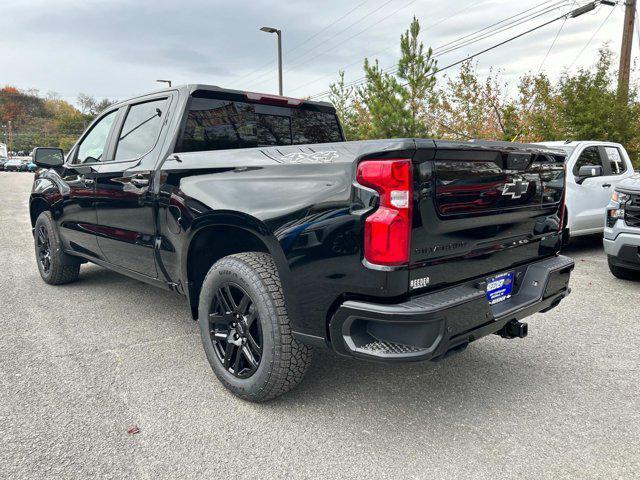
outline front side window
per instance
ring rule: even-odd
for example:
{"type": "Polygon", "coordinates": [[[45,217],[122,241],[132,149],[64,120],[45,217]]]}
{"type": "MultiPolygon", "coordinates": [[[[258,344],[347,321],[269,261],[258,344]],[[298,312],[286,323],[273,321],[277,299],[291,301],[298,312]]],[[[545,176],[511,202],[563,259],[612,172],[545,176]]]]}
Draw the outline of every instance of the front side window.
{"type": "Polygon", "coordinates": [[[135,159],[140,157],[152,150],[159,136],[162,124],[162,114],[165,108],[167,102],[166,98],[133,105],[129,109],[126,118],[119,136],[116,151],[115,160],[135,159]]]}
{"type": "Polygon", "coordinates": [[[598,146],[591,146],[585,148],[581,153],[575,164],[573,172],[577,177],[579,171],[582,166],[602,166],[604,169],[604,165],[600,154],[598,146]]]}
{"type": "Polygon", "coordinates": [[[82,141],[79,146],[77,155],[74,163],[90,163],[99,162],[104,160],[103,155],[105,152],[107,142],[112,125],[118,110],[114,110],[102,118],[98,123],[93,126],[91,130],[82,141]]]}
{"type": "Polygon", "coordinates": [[[607,162],[610,168],[611,175],[617,175],[625,173],[627,169],[627,167],[624,161],[618,148],[616,147],[608,147],[604,147],[607,162]]]}

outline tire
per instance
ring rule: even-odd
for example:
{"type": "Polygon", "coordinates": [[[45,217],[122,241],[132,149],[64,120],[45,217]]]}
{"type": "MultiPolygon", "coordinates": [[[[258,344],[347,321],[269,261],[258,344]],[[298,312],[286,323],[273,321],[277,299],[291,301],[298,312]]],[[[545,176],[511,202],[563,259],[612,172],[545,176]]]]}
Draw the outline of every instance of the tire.
{"type": "Polygon", "coordinates": [[[211,367],[222,384],[235,395],[247,401],[258,402],[268,401],[285,393],[300,383],[310,364],[312,351],[309,347],[298,342],[293,338],[281,284],[275,263],[270,255],[258,252],[247,252],[224,257],[213,265],[203,281],[199,302],[199,325],[204,349],[211,367]]]}
{"type": "Polygon", "coordinates": [[[64,253],[56,225],[50,212],[46,211],[40,214],[36,221],[34,231],[34,241],[36,258],[38,269],[43,280],[50,285],[59,285],[69,283],[76,281],[79,275],[81,260],[64,253]]]}
{"type": "Polygon", "coordinates": [[[624,280],[640,280],[640,271],[629,269],[622,267],[614,265],[612,261],[611,256],[608,256],[608,263],[610,271],[615,277],[624,280]]]}

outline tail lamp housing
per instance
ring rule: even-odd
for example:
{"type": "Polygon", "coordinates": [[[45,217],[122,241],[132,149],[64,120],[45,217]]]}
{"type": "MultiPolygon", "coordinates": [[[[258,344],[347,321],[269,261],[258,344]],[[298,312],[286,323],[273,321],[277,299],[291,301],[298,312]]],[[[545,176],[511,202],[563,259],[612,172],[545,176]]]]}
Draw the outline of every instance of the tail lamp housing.
{"type": "Polygon", "coordinates": [[[411,159],[386,159],[384,160],[365,160],[359,163],[357,171],[357,182],[361,185],[375,190],[379,195],[379,205],[376,211],[369,216],[365,222],[364,257],[371,264],[385,266],[403,266],[409,263],[412,221],[412,189],[413,181],[411,159]]]}

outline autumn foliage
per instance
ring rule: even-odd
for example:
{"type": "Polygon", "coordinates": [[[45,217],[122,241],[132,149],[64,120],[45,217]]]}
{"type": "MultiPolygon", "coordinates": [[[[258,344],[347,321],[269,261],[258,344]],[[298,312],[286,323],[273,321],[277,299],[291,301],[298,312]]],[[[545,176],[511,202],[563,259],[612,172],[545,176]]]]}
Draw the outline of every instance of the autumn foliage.
{"type": "Polygon", "coordinates": [[[29,151],[36,146],[58,146],[66,150],[70,148],[93,118],[102,110],[110,105],[113,101],[107,99],[100,101],[81,93],[78,98],[79,109],[53,94],[45,98],[41,97],[37,91],[33,90],[22,91],[12,86],[6,86],[0,90],[0,141],[9,144],[9,149],[16,151],[29,151]]]}
{"type": "Polygon", "coordinates": [[[364,83],[352,86],[344,80],[344,72],[340,72],[338,81],[330,86],[330,97],[343,121],[348,138],[359,139],[390,137],[429,137],[462,140],[481,139],[532,142],[550,140],[598,140],[619,142],[626,146],[636,165],[640,167],[640,107],[637,86],[632,86],[628,102],[621,103],[616,96],[616,73],[613,67],[613,53],[605,46],[599,50],[598,58],[592,68],[564,72],[553,82],[543,71],[523,74],[512,88],[501,80],[500,72],[492,69],[483,78],[478,74],[476,62],[465,61],[453,76],[444,74],[435,75],[439,68],[430,48],[426,49],[417,39],[421,28],[416,18],[401,39],[401,55],[395,70],[381,69],[377,61],[364,59],[364,83]]]}

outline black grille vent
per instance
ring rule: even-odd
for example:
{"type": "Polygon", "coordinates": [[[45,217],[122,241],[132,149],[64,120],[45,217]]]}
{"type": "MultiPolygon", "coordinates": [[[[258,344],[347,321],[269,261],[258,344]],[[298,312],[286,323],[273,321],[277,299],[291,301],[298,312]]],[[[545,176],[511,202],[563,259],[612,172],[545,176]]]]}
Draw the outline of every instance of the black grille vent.
{"type": "Polygon", "coordinates": [[[631,195],[630,200],[626,203],[625,208],[625,221],[628,226],[636,227],[640,227],[640,195],[631,195]]]}

